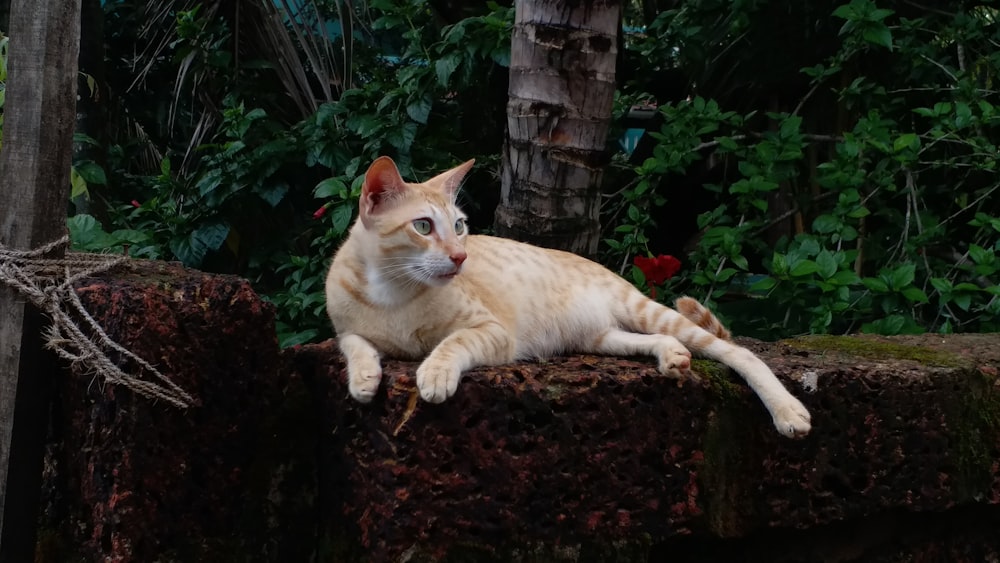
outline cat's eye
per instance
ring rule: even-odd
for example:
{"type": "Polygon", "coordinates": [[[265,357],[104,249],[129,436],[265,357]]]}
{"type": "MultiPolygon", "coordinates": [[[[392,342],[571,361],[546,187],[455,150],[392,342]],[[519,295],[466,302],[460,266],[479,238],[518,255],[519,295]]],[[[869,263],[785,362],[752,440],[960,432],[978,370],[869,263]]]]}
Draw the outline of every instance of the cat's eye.
{"type": "Polygon", "coordinates": [[[465,231],[466,227],[465,218],[460,218],[455,221],[454,228],[456,235],[462,235],[465,231]]]}
{"type": "Polygon", "coordinates": [[[417,233],[424,236],[429,235],[432,230],[432,223],[430,219],[415,219],[412,223],[417,233]]]}

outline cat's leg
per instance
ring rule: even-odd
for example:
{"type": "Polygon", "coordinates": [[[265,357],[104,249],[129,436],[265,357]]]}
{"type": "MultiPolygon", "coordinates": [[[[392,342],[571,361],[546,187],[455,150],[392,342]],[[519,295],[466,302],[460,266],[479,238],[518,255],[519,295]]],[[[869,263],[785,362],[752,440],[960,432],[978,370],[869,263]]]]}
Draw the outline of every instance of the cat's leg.
{"type": "Polygon", "coordinates": [[[690,370],[691,360],[691,352],[673,336],[660,334],[643,334],[630,332],[618,329],[609,329],[596,338],[590,351],[597,353],[611,355],[650,355],[656,357],[658,361],[659,372],[672,377],[698,380],[697,376],[690,370]]]}
{"type": "Polygon", "coordinates": [[[382,375],[379,351],[369,342],[358,335],[349,334],[338,337],[338,343],[347,363],[349,390],[352,397],[362,403],[370,402],[378,390],[382,375]]]}
{"type": "Polygon", "coordinates": [[[476,327],[457,330],[439,343],[417,369],[416,382],[422,398],[432,403],[440,403],[454,394],[464,371],[477,366],[494,365],[510,362],[514,359],[514,342],[507,329],[497,322],[489,322],[476,327]]]}
{"type": "Polygon", "coordinates": [[[696,351],[709,358],[714,359],[730,366],[744,378],[750,388],[755,392],[771,415],[776,429],[785,436],[795,438],[806,436],[811,428],[811,416],[805,406],[785,388],[766,364],[749,350],[725,340],[718,339],[712,336],[712,342],[696,351]]]}
{"type": "MultiPolygon", "coordinates": [[[[663,323],[660,329],[675,335],[695,353],[720,362],[733,368],[746,382],[759,398],[772,417],[772,421],[779,432],[787,437],[798,438],[807,435],[811,428],[811,417],[805,406],[785,388],[766,364],[749,350],[730,341],[722,339],[674,311],[665,307],[666,314],[662,315],[663,323]]],[[[708,310],[697,304],[704,314],[712,315],[708,310]]]]}
{"type": "Polygon", "coordinates": [[[708,319],[699,318],[703,315],[715,316],[694,300],[686,300],[679,305],[686,309],[686,315],[699,319],[697,323],[678,312],[653,301],[638,292],[631,290],[622,302],[622,309],[616,316],[616,320],[626,328],[644,333],[672,335],[695,354],[726,364],[737,372],[760,399],[770,414],[777,431],[788,437],[803,437],[811,430],[810,414],[803,404],[786,389],[766,364],[746,348],[720,338],[701,326],[712,326],[708,319]]]}

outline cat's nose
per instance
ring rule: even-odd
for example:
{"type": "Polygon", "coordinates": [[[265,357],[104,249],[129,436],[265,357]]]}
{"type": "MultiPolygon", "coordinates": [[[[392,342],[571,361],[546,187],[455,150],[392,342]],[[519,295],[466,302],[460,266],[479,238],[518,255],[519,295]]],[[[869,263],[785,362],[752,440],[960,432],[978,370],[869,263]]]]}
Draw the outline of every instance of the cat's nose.
{"type": "Polygon", "coordinates": [[[457,251],[459,252],[451,253],[449,257],[456,267],[461,266],[464,261],[465,261],[467,257],[467,253],[464,251],[457,251]]]}

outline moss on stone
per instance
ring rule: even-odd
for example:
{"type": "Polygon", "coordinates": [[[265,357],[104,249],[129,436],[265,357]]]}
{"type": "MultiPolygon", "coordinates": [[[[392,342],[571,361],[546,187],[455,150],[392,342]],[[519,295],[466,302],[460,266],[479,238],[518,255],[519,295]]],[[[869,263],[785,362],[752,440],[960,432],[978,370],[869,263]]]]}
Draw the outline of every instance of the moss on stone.
{"type": "Polygon", "coordinates": [[[704,380],[712,395],[717,396],[725,402],[743,401],[745,387],[741,385],[730,368],[720,363],[711,360],[699,359],[692,359],[691,370],[704,380]]]}
{"type": "Polygon", "coordinates": [[[949,367],[965,367],[969,363],[962,357],[956,354],[923,346],[911,345],[880,340],[875,337],[861,336],[812,335],[783,340],[781,343],[795,349],[818,353],[828,352],[845,354],[869,359],[910,360],[926,365],[949,367]]]}
{"type": "Polygon", "coordinates": [[[956,443],[959,482],[955,485],[960,498],[975,499],[989,490],[993,480],[992,467],[995,460],[995,450],[1000,432],[1000,391],[997,387],[997,377],[986,374],[977,369],[959,374],[967,384],[957,395],[948,412],[955,422],[950,426],[954,429],[952,435],[956,443]]]}
{"type": "Polygon", "coordinates": [[[747,402],[730,398],[721,404],[711,415],[702,441],[704,460],[698,476],[702,498],[700,502],[705,512],[705,522],[710,530],[720,537],[739,537],[745,533],[746,522],[750,521],[754,511],[753,501],[747,483],[745,468],[758,466],[761,448],[757,445],[759,435],[755,433],[758,417],[747,402]]]}

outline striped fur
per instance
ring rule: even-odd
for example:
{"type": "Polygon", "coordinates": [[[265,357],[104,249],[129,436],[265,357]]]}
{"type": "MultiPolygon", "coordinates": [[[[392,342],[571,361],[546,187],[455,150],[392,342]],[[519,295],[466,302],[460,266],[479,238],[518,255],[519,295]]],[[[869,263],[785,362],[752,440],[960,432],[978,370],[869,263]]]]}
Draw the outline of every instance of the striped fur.
{"type": "Polygon", "coordinates": [[[696,300],[689,297],[680,297],[675,301],[674,308],[685,317],[700,327],[716,336],[718,338],[725,340],[730,340],[731,336],[730,331],[724,327],[717,317],[696,300]]]}
{"type": "Polygon", "coordinates": [[[492,365],[571,352],[655,356],[660,372],[676,378],[695,378],[690,368],[691,352],[729,365],[747,381],[769,411],[778,431],[789,437],[803,437],[810,429],[809,413],[757,356],[730,341],[728,332],[713,314],[692,298],[679,298],[676,311],[651,300],[623,279],[598,264],[572,254],[494,237],[468,235],[464,226],[465,216],[455,204],[455,194],[471,165],[471,161],[418,185],[404,182],[390,158],[376,159],[366,174],[358,220],[334,258],[326,280],[327,309],[347,361],[350,393],[361,402],[371,401],[381,381],[381,356],[423,360],[415,375],[422,398],[439,403],[455,393],[463,372],[475,366],[492,365]]]}

